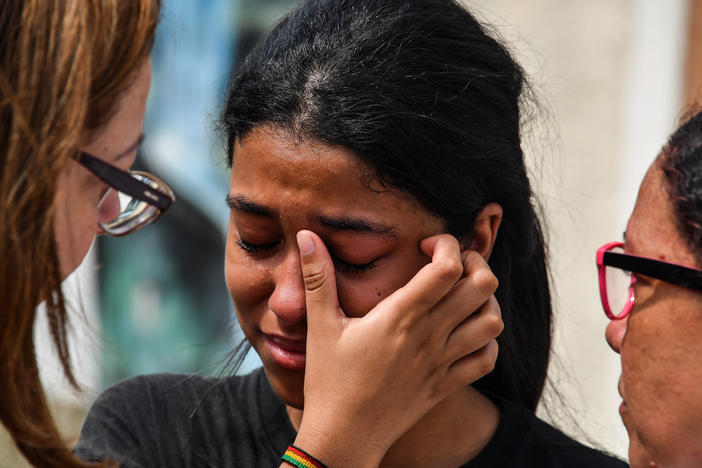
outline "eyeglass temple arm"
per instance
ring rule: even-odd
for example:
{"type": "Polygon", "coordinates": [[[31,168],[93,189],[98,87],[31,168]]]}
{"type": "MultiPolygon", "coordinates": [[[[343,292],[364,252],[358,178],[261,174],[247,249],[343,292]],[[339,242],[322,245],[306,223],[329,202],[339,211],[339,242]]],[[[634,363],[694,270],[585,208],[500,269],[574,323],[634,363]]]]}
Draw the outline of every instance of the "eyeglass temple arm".
{"type": "Polygon", "coordinates": [[[80,163],[104,181],[116,189],[126,194],[155,206],[165,212],[173,202],[171,198],[154,189],[147,184],[136,179],[126,172],[112,166],[86,153],[81,153],[80,158],[80,163]]]}
{"type": "Polygon", "coordinates": [[[621,254],[613,252],[605,252],[603,256],[603,264],[609,266],[637,273],[648,276],[691,289],[702,291],[702,271],[671,263],[625,254],[621,254]]]}

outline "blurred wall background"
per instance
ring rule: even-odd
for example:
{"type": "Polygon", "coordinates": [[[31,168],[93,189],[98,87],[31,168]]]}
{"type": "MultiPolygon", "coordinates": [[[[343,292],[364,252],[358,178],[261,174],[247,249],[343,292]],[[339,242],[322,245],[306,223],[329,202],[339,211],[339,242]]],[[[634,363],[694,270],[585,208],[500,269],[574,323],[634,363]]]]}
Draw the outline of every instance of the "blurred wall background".
{"type": "MultiPolygon", "coordinates": [[[[543,109],[529,126],[525,142],[533,183],[543,205],[548,231],[555,296],[555,347],[549,387],[539,414],[579,439],[624,457],[627,453],[626,435],[617,413],[619,361],[604,342],[605,317],[599,304],[594,252],[603,243],[620,238],[644,173],[677,121],[684,103],[692,100],[700,86],[700,0],[591,0],[468,0],[463,3],[500,33],[529,74],[543,109]]],[[[165,0],[163,18],[153,56],[153,80],[147,113],[146,134],[138,165],[153,171],[172,184],[179,201],[157,224],[124,239],[100,238],[79,270],[66,282],[65,289],[74,306],[72,342],[78,377],[86,390],[80,395],[68,388],[53,357],[45,322],[37,322],[38,352],[42,375],[67,437],[74,437],[90,403],[103,387],[134,374],[159,371],[217,373],[229,349],[241,339],[223,279],[223,253],[227,214],[224,203],[228,182],[222,145],[213,127],[233,68],[259,35],[297,1],[279,0],[165,0]]],[[[4,434],[0,433],[0,467],[24,466],[4,434]]],[[[249,356],[242,370],[257,366],[256,356],[249,356]]]]}
{"type": "Polygon", "coordinates": [[[618,414],[621,399],[617,391],[620,363],[603,339],[607,320],[600,305],[594,251],[606,242],[621,239],[643,175],[676,124],[682,108],[692,4],[685,1],[630,0],[626,1],[595,0],[588,2],[552,0],[481,0],[471,3],[477,6],[482,16],[503,34],[529,73],[547,113],[534,123],[526,148],[534,182],[543,204],[546,218],[554,289],[555,346],[548,391],[539,411],[542,416],[581,440],[625,457],[629,444],[618,414]]]}

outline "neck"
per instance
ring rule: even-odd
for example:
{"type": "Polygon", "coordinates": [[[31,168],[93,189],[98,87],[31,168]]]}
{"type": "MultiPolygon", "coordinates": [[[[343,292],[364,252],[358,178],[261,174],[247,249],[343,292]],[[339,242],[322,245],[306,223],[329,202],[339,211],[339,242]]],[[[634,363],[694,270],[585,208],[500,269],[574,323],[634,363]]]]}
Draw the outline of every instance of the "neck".
{"type": "MultiPolygon", "coordinates": [[[[430,466],[440,468],[455,468],[475,458],[488,443],[496,431],[500,418],[499,409],[492,401],[471,387],[465,387],[451,395],[438,404],[397,440],[386,453],[380,466],[384,468],[399,467],[419,467],[430,466]]],[[[303,411],[288,406],[287,411],[293,426],[298,429],[302,418],[303,411]]]]}

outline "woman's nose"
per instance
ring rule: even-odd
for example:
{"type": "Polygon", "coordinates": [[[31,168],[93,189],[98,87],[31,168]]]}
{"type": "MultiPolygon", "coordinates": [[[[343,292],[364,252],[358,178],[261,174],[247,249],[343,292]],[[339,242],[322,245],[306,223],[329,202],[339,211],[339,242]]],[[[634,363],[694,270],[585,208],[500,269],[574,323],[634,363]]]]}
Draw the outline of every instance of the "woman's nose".
{"type": "Polygon", "coordinates": [[[268,303],[269,307],[276,315],[281,322],[291,325],[297,324],[306,318],[305,296],[304,285],[302,279],[301,267],[297,249],[290,249],[292,250],[274,270],[273,277],[275,284],[274,290],[269,299],[268,303]]]}
{"type": "Polygon", "coordinates": [[[628,318],[620,320],[612,320],[608,325],[605,332],[605,336],[608,343],[613,350],[617,353],[621,353],[621,344],[627,329],[627,324],[628,318]]]}

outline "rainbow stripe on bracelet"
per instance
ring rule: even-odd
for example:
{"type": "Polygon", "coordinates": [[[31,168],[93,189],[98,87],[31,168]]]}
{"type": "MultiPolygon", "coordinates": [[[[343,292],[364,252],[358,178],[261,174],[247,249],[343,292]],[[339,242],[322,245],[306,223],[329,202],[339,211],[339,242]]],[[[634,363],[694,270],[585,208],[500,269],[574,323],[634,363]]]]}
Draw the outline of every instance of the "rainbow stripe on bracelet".
{"type": "Polygon", "coordinates": [[[302,450],[296,447],[291,445],[287,449],[281,459],[299,468],[326,468],[328,467],[318,460],[302,450]]]}

